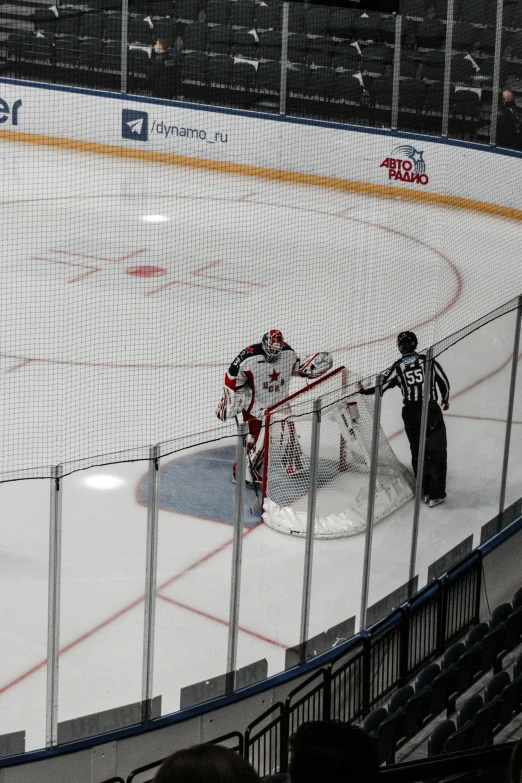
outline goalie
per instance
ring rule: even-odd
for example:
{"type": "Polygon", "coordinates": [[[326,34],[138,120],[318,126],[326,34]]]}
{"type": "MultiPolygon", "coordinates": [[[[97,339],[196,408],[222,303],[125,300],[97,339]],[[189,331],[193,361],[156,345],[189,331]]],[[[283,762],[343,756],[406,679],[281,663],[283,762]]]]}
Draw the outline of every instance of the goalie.
{"type": "MultiPolygon", "coordinates": [[[[261,482],[263,457],[264,439],[262,435],[262,419],[264,411],[288,395],[291,377],[316,378],[330,370],[334,361],[328,352],[317,352],[301,362],[294,351],[283,339],[282,333],[275,328],[263,335],[261,342],[252,344],[243,350],[231,364],[225,376],[223,396],[216,410],[217,417],[222,421],[233,419],[241,414],[249,429],[250,436],[246,483],[261,482]]],[[[236,482],[236,464],[233,468],[233,482],[236,482]]]]}

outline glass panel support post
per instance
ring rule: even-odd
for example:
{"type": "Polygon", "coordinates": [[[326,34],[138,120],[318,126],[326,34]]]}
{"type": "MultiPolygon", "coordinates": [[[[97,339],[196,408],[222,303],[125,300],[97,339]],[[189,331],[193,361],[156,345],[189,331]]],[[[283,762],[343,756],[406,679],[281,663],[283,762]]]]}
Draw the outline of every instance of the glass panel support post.
{"type": "Polygon", "coordinates": [[[441,134],[444,139],[448,137],[449,115],[451,82],[451,68],[453,39],[454,17],[454,0],[448,0],[447,9],[446,29],[445,50],[445,61],[443,85],[442,127],[441,134]]]}
{"type": "Polygon", "coordinates": [[[391,130],[397,130],[398,124],[399,103],[400,81],[401,57],[402,25],[402,15],[398,14],[395,19],[395,44],[393,70],[392,95],[391,126],[391,130]]]}
{"type": "Polygon", "coordinates": [[[299,659],[302,664],[306,659],[306,643],[308,638],[311,595],[311,589],[316,507],[320,440],[321,412],[321,397],[313,402],[313,409],[309,479],[309,486],[307,512],[307,521],[304,566],[301,615],[299,659]]]}
{"type": "Polygon", "coordinates": [[[144,623],[142,673],[142,722],[150,721],[152,717],[151,710],[153,691],[154,648],[155,636],[155,620],[157,576],[158,534],[159,490],[159,445],[150,448],[148,481],[147,530],[144,604],[144,623]]]}
{"type": "Polygon", "coordinates": [[[128,31],[129,9],[129,0],[122,0],[122,5],[121,9],[122,15],[121,46],[121,63],[120,86],[120,91],[123,93],[127,93],[128,89],[128,31]]]}
{"type": "Polygon", "coordinates": [[[522,294],[518,301],[518,307],[516,313],[516,320],[513,353],[511,367],[511,373],[507,415],[501,484],[499,502],[499,523],[501,526],[503,511],[504,513],[510,447],[515,393],[520,345],[520,339],[522,315],[522,294]]]}
{"type": "Polygon", "coordinates": [[[49,545],[48,600],[47,660],[46,717],[46,748],[57,746],[58,708],[59,655],[60,641],[60,603],[61,569],[62,523],[62,503],[61,466],[53,467],[50,485],[50,512],[49,545]]]}
{"type": "Polygon", "coordinates": [[[237,446],[236,451],[237,466],[236,470],[237,480],[235,494],[234,529],[232,553],[232,566],[229,615],[229,626],[227,660],[227,692],[235,691],[235,675],[237,663],[237,653],[239,622],[240,592],[242,559],[244,500],[247,451],[247,444],[248,426],[244,421],[238,424],[237,446]]]}
{"type": "Polygon", "coordinates": [[[366,616],[368,603],[373,531],[377,477],[380,424],[382,396],[383,375],[379,374],[376,379],[375,390],[375,399],[372,432],[370,471],[368,489],[368,499],[365,538],[362,587],[359,630],[363,631],[366,626],[366,616]]]}
{"type": "Polygon", "coordinates": [[[279,115],[286,115],[287,91],[288,50],[289,7],[289,2],[282,2],[282,37],[281,60],[280,98],[279,115]]]}
{"type": "Polygon", "coordinates": [[[412,533],[410,557],[409,578],[410,582],[415,577],[417,553],[420,510],[420,506],[423,495],[422,488],[426,447],[426,442],[430,395],[431,383],[433,368],[433,350],[430,346],[426,353],[426,360],[424,370],[423,397],[420,428],[417,470],[415,489],[414,507],[412,533]]]}
{"type": "Polygon", "coordinates": [[[498,115],[498,100],[500,85],[501,60],[503,11],[503,0],[497,0],[496,28],[495,33],[495,46],[492,91],[492,98],[490,124],[490,146],[496,146],[498,115]]]}

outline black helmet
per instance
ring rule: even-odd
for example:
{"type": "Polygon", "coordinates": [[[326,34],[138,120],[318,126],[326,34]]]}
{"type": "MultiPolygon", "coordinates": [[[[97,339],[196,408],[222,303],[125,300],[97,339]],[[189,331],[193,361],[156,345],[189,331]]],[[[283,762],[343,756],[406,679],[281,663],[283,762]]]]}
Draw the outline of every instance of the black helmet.
{"type": "Polygon", "coordinates": [[[414,332],[408,331],[404,331],[399,333],[397,337],[397,345],[398,347],[402,346],[406,352],[411,352],[415,350],[418,344],[418,340],[414,332]]]}

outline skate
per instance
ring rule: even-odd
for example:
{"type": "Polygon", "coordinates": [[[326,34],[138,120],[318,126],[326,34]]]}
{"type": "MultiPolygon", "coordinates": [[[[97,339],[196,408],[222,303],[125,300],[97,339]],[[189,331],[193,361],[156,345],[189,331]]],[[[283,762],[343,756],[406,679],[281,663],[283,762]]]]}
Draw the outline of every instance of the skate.
{"type": "Polygon", "coordinates": [[[431,508],[436,506],[444,502],[445,499],[443,498],[437,499],[433,498],[429,500],[429,507],[431,508]]]}

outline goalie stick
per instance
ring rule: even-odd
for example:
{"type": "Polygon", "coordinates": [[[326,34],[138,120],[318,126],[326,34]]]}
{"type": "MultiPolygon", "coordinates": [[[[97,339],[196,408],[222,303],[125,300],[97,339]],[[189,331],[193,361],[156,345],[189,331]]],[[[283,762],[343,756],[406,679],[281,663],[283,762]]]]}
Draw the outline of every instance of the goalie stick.
{"type": "MultiPolygon", "coordinates": [[[[247,446],[247,458],[249,463],[250,471],[252,476],[254,489],[256,497],[256,499],[252,505],[249,508],[251,514],[256,514],[261,513],[261,501],[256,481],[255,480],[253,465],[252,464],[250,451],[247,446]]],[[[239,423],[237,415],[234,418],[239,429],[239,423]]],[[[241,477],[240,480],[244,480],[241,477]]]]}

